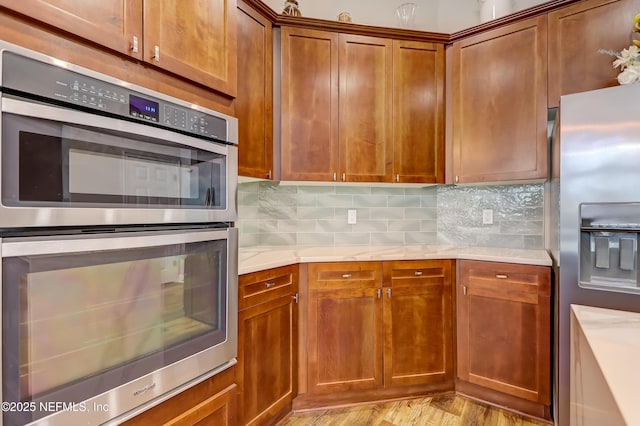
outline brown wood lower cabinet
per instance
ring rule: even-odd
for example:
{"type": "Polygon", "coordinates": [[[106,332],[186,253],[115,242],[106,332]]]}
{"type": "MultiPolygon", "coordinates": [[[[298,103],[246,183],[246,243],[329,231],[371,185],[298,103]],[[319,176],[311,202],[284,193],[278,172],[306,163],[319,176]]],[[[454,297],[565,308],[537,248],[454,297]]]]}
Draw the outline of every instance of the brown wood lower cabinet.
{"type": "Polygon", "coordinates": [[[452,285],[452,261],[441,261],[404,261],[384,262],[384,299],[384,386],[435,384],[453,380],[452,285]]]}
{"type": "Polygon", "coordinates": [[[549,417],[551,375],[550,370],[550,271],[548,267],[472,261],[460,261],[457,295],[457,375],[460,381],[455,387],[462,392],[530,414],[540,417],[549,417]]]}
{"type": "Polygon", "coordinates": [[[428,390],[453,390],[452,285],[452,261],[432,261],[364,262],[320,263],[308,265],[309,294],[307,332],[307,394],[301,400],[300,408],[304,407],[307,401],[322,404],[341,403],[401,396],[423,393],[428,390]]]}
{"type": "Polygon", "coordinates": [[[168,426],[205,426],[209,425],[232,426],[237,424],[237,387],[235,383],[235,367],[232,367],[194,386],[158,405],[127,421],[122,425],[131,426],[163,425],[168,426]]]}
{"type": "Polygon", "coordinates": [[[240,390],[239,412],[240,424],[249,424],[256,425],[273,424],[291,411],[293,399],[297,392],[297,335],[298,266],[294,265],[239,276],[239,310],[238,371],[237,378],[240,390]]]}

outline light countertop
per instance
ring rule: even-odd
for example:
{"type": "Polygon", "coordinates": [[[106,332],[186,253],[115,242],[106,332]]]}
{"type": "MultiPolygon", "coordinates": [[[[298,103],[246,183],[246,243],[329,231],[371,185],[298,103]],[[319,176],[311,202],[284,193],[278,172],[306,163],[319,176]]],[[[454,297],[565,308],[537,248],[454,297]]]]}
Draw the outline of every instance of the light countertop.
{"type": "Polygon", "coordinates": [[[474,247],[460,247],[431,245],[422,246],[342,246],[320,247],[251,247],[239,249],[239,275],[299,263],[324,262],[359,261],[394,260],[456,259],[476,260],[545,266],[551,266],[551,259],[545,250],[535,250],[500,248],[474,247]]]}
{"type": "Polygon", "coordinates": [[[640,425],[640,405],[637,398],[640,393],[640,366],[638,362],[640,351],[640,313],[636,313],[576,305],[572,305],[572,377],[571,382],[572,420],[584,425],[597,424],[614,424],[640,425]]]}

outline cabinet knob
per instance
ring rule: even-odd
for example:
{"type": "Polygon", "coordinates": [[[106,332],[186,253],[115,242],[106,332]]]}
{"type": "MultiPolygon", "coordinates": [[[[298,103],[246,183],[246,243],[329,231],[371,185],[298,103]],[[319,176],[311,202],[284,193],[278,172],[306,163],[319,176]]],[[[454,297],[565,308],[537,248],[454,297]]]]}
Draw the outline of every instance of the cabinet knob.
{"type": "Polygon", "coordinates": [[[497,274],[494,276],[498,279],[507,279],[508,277],[508,275],[506,274],[497,274]]]}
{"type": "Polygon", "coordinates": [[[273,287],[276,286],[276,283],[265,283],[266,288],[268,289],[273,287]]]}
{"type": "Polygon", "coordinates": [[[423,274],[423,272],[421,271],[415,271],[414,274],[416,276],[422,276],[423,274]]]}
{"type": "Polygon", "coordinates": [[[467,293],[467,286],[463,286],[463,295],[465,295],[466,297],[467,293]]]}
{"type": "Polygon", "coordinates": [[[459,183],[459,176],[455,176],[455,179],[454,180],[456,184],[459,183]]]}
{"type": "Polygon", "coordinates": [[[396,182],[400,182],[400,176],[398,173],[396,176],[396,182]]]}
{"type": "Polygon", "coordinates": [[[333,181],[336,181],[337,179],[337,174],[335,171],[333,174],[333,181]]]}
{"type": "Polygon", "coordinates": [[[380,299],[381,297],[381,290],[379,287],[377,290],[377,298],[380,299]]]}
{"type": "Polygon", "coordinates": [[[293,296],[292,297],[297,305],[299,302],[299,294],[297,293],[293,296]]]}
{"type": "Polygon", "coordinates": [[[352,277],[352,274],[348,273],[344,273],[346,274],[342,274],[342,278],[347,279],[352,277]]]}
{"type": "Polygon", "coordinates": [[[346,174],[344,171],[342,174],[342,180],[343,182],[346,181],[346,174]]]}
{"type": "Polygon", "coordinates": [[[157,62],[159,62],[160,58],[160,50],[159,46],[156,45],[154,48],[154,54],[152,58],[157,62]]]}
{"type": "Polygon", "coordinates": [[[392,289],[390,288],[388,288],[387,291],[387,295],[390,300],[391,297],[392,289]]]}

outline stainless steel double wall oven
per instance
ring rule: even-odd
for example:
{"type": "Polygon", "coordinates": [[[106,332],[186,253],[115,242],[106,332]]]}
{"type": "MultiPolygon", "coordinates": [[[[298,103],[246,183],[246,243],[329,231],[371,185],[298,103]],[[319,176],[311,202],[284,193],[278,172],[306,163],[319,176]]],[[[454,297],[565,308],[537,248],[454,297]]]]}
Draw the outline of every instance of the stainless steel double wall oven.
{"type": "Polygon", "coordinates": [[[237,230],[233,226],[236,219],[237,155],[237,119],[0,41],[1,96],[0,101],[0,231],[2,332],[1,391],[3,426],[38,424],[54,425],[118,423],[235,363],[237,326],[237,230]]]}

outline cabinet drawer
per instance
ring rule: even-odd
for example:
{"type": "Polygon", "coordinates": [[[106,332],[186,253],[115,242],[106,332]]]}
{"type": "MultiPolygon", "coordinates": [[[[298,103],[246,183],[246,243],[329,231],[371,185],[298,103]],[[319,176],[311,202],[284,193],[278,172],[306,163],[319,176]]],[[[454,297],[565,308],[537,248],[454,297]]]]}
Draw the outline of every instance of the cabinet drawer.
{"type": "Polygon", "coordinates": [[[282,267],[239,276],[239,309],[243,309],[284,296],[291,295],[297,293],[298,269],[297,265],[282,267]]]}
{"type": "Polygon", "coordinates": [[[515,298],[523,302],[537,303],[538,296],[550,296],[550,267],[474,261],[460,261],[460,284],[467,287],[466,291],[474,294],[495,297],[502,295],[511,299],[515,298]]]}
{"type": "Polygon", "coordinates": [[[382,262],[333,262],[331,263],[320,263],[310,264],[308,268],[310,290],[328,290],[354,288],[379,288],[382,281],[382,262]]]}
{"type": "Polygon", "coordinates": [[[414,261],[387,261],[383,263],[384,279],[384,287],[402,287],[406,286],[411,287],[424,285],[436,284],[441,285],[446,283],[450,283],[452,266],[453,261],[449,260],[418,260],[414,261]]]}

